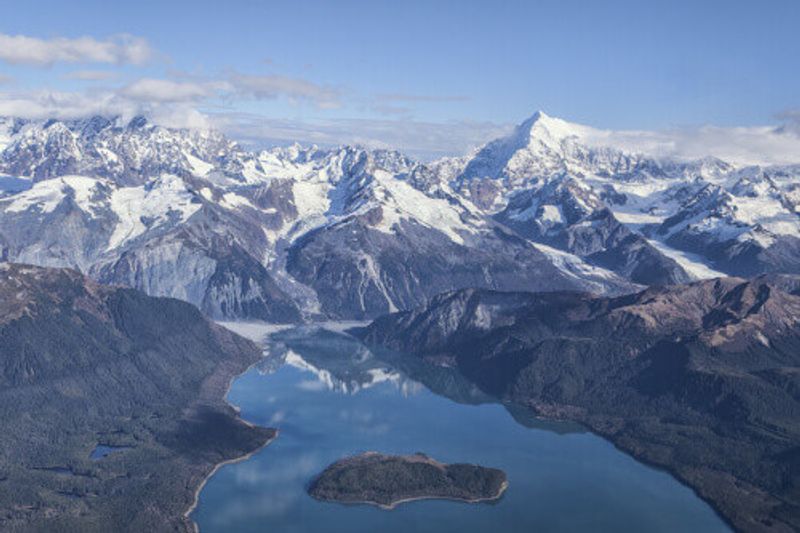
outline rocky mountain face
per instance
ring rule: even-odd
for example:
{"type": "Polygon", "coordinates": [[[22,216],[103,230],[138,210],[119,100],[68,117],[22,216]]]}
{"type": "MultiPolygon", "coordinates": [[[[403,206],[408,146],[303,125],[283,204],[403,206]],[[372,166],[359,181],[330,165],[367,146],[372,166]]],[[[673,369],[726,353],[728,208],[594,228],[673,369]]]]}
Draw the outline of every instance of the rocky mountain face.
{"type": "Polygon", "coordinates": [[[539,189],[527,189],[512,196],[504,210],[495,215],[496,219],[526,238],[570,252],[592,264],[608,269],[624,278],[643,285],[660,285],[686,282],[691,279],[684,269],[674,260],[661,253],[641,235],[621,224],[592,188],[584,185],[573,177],[550,181],[539,189]]]}
{"type": "Polygon", "coordinates": [[[796,455],[800,441],[800,374],[800,301],[797,276],[772,276],[750,280],[723,278],[667,287],[650,288],[635,294],[611,298],[572,293],[502,293],[478,290],[464,290],[438,296],[426,307],[381,317],[356,334],[370,344],[417,356],[430,364],[456,368],[485,392],[533,409],[543,416],[570,419],[583,423],[641,460],[667,468],[715,506],[735,528],[744,531],[792,531],[800,527],[800,475],[796,455]]]}
{"type": "Polygon", "coordinates": [[[727,187],[720,184],[697,182],[691,184],[687,189],[674,192],[683,200],[677,210],[649,232],[672,246],[695,253],[702,253],[717,267],[732,274],[750,276],[765,272],[800,272],[797,259],[800,242],[797,232],[800,213],[797,205],[790,200],[788,194],[797,182],[797,176],[784,178],[785,182],[782,186],[765,171],[750,169],[746,172],[733,173],[727,187]]]}
{"type": "Polygon", "coordinates": [[[797,179],[800,167],[741,168],[713,159],[686,162],[656,159],[597,144],[597,131],[537,113],[505,138],[493,141],[467,156],[420,164],[394,151],[344,147],[329,149],[295,146],[250,152],[217,133],[162,128],[139,118],[127,122],[99,117],[78,121],[0,119],[0,258],[43,265],[76,268],[100,281],[136,287],[151,294],[182,298],[217,318],[248,318],[293,323],[311,317],[362,318],[416,306],[444,291],[472,287],[506,290],[576,289],[608,294],[631,292],[645,285],[662,285],[725,274],[752,275],[768,272],[796,272],[800,248],[797,179]]]}
{"type": "Polygon", "coordinates": [[[149,297],[136,290],[99,285],[75,271],[2,263],[0,267],[0,419],[3,429],[0,439],[0,528],[4,531],[194,531],[193,525],[184,516],[193,503],[197,489],[216,464],[250,453],[274,437],[275,431],[245,424],[224,400],[230,380],[262,357],[258,346],[210,322],[195,307],[175,299],[149,297]]]}

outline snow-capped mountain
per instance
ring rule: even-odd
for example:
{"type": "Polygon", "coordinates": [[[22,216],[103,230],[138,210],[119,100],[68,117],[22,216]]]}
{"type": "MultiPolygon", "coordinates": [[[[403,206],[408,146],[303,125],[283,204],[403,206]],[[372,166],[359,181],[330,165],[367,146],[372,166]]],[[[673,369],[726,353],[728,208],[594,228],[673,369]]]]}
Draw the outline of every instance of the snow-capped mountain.
{"type": "Polygon", "coordinates": [[[506,208],[494,217],[530,240],[571,252],[591,263],[608,269],[631,281],[646,285],[679,283],[689,281],[690,277],[676,261],[663,255],[641,235],[631,230],[619,222],[603,201],[599,192],[571,176],[552,178],[539,188],[525,189],[511,197],[506,208]]]}
{"type": "Polygon", "coordinates": [[[493,141],[466,156],[422,164],[394,151],[345,147],[329,149],[295,146],[250,152],[217,132],[170,129],[154,125],[139,117],[129,122],[99,117],[78,121],[0,119],[0,259],[54,266],[72,266],[98,279],[188,300],[216,317],[242,317],[295,322],[305,316],[363,318],[418,305],[440,292],[468,287],[514,290],[573,289],[619,293],[647,284],[664,284],[723,273],[797,272],[800,267],[799,239],[800,167],[739,168],[714,158],[692,161],[663,160],[596,144],[597,131],[537,113],[505,138],[493,141]]]}
{"type": "Polygon", "coordinates": [[[465,157],[448,161],[449,181],[453,187],[482,208],[496,212],[501,210],[512,196],[521,189],[536,186],[555,178],[566,176],[598,182],[607,179],[617,182],[639,182],[691,173],[696,164],[677,164],[672,161],[660,161],[640,154],[628,153],[610,146],[585,144],[598,137],[591,128],[570,123],[547,115],[540,111],[516,127],[509,136],[492,141],[465,157]]]}
{"type": "MultiPolygon", "coordinates": [[[[168,173],[180,176],[188,176],[212,169],[244,179],[252,168],[249,154],[239,150],[236,145],[217,132],[211,131],[173,130],[149,124],[143,117],[137,117],[127,123],[122,123],[120,119],[94,117],[88,120],[74,121],[49,120],[44,122],[7,119],[5,127],[7,137],[0,161],[0,168],[7,174],[30,177],[39,180],[71,174],[112,179],[121,184],[142,184],[156,175],[168,173]]],[[[0,133],[0,147],[4,143],[0,133]]]]}
{"type": "MultiPolygon", "coordinates": [[[[634,276],[635,280],[643,283],[678,281],[683,277],[669,260],[675,261],[694,278],[726,274],[752,275],[764,272],[800,272],[800,212],[798,208],[800,173],[798,166],[740,168],[713,157],[687,161],[636,154],[605,144],[603,132],[538,113],[519,125],[510,136],[490,142],[466,157],[439,162],[444,179],[463,196],[534,241],[547,243],[586,257],[579,249],[587,234],[582,229],[578,240],[567,228],[605,225],[615,228],[620,224],[635,235],[636,246],[648,258],[639,265],[626,264],[625,258],[600,264],[615,271],[652,272],[653,265],[664,272],[648,279],[634,276]]],[[[588,250],[606,259],[615,253],[613,243],[588,250]]],[[[603,232],[589,232],[595,243],[603,232]]]]}
{"type": "Polygon", "coordinates": [[[579,277],[555,267],[550,259],[533,245],[504,228],[452,193],[447,186],[432,186],[420,191],[418,179],[427,170],[395,152],[374,151],[345,147],[337,150],[298,152],[289,166],[283,158],[276,174],[289,175],[297,215],[272,232],[277,256],[276,260],[292,279],[311,289],[316,297],[315,308],[328,316],[339,318],[362,318],[418,305],[439,292],[462,286],[488,286],[508,290],[514,287],[544,285],[548,276],[556,287],[620,291],[631,287],[625,280],[599,269],[579,277]]]}

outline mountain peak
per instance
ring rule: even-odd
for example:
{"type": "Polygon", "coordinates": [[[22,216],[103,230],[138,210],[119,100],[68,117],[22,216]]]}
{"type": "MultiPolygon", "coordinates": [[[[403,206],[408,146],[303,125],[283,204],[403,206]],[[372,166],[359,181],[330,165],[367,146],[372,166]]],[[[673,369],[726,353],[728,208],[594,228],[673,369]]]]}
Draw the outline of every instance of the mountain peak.
{"type": "Polygon", "coordinates": [[[148,125],[149,122],[146,117],[142,115],[139,115],[134,117],[129,121],[128,126],[129,129],[141,129],[148,125]]]}
{"type": "Polygon", "coordinates": [[[550,116],[543,111],[539,110],[517,127],[516,135],[524,135],[530,138],[530,142],[537,140],[545,144],[556,143],[560,143],[560,141],[569,137],[580,137],[584,127],[566,121],[562,119],[550,116]]]}
{"type": "Polygon", "coordinates": [[[537,110],[532,116],[528,118],[525,122],[536,123],[534,122],[545,121],[552,118],[542,110],[537,110]]]}
{"type": "Polygon", "coordinates": [[[561,120],[551,117],[541,110],[535,111],[535,113],[518,125],[516,129],[520,132],[527,134],[535,131],[536,130],[549,130],[554,124],[561,120]]]}

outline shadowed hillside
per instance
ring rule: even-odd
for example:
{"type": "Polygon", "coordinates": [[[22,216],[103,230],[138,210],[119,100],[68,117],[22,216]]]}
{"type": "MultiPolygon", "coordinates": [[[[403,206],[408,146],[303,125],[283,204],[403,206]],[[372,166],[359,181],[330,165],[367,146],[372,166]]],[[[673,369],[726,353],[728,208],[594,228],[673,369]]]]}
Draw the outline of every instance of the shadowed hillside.
{"type": "Polygon", "coordinates": [[[542,415],[579,421],[643,461],[667,468],[715,506],[737,529],[749,531],[791,531],[800,527],[800,327],[800,298],[779,288],[796,288],[796,278],[771,276],[750,281],[728,278],[649,290],[613,299],[574,293],[530,294],[466,290],[439,296],[426,308],[382,317],[356,333],[368,342],[419,356],[433,364],[452,366],[488,393],[525,405],[542,415]]]}
{"type": "Polygon", "coordinates": [[[9,531],[177,531],[193,527],[183,515],[192,504],[195,491],[217,463],[236,458],[260,448],[274,436],[274,430],[249,426],[222,400],[230,380],[260,358],[260,350],[252,343],[206,320],[194,306],[173,299],[149,297],[135,290],[99,286],[73,271],[4,264],[0,266],[0,419],[3,429],[0,439],[0,530],[9,531]],[[92,453],[98,445],[112,452],[105,455],[92,453]]]}

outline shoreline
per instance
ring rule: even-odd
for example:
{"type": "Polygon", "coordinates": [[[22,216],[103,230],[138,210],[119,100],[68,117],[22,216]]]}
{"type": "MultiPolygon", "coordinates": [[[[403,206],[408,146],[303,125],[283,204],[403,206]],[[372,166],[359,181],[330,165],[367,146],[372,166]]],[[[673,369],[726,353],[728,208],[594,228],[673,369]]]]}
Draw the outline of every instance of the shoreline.
{"type": "MultiPolygon", "coordinates": [[[[694,496],[706,503],[715,515],[727,526],[735,531],[736,529],[734,522],[716,501],[700,492],[700,487],[680,475],[678,466],[652,461],[643,454],[622,446],[613,435],[597,426],[582,416],[568,416],[544,412],[538,406],[521,403],[519,405],[525,408],[542,420],[577,423],[589,432],[608,442],[619,451],[646,466],[665,473],[692,492],[694,496]]],[[[442,496],[416,496],[397,500],[387,504],[366,500],[345,501],[333,499],[322,499],[311,496],[315,501],[345,505],[368,505],[388,511],[394,510],[402,504],[425,500],[441,500],[468,503],[479,503],[500,500],[510,484],[505,480],[496,495],[490,497],[471,499],[442,496]]],[[[192,503],[181,517],[189,530],[199,533],[199,526],[190,516],[198,507],[200,494],[210,479],[224,466],[246,461],[272,443],[281,433],[275,428],[275,434],[255,449],[241,456],[232,458],[215,464],[193,492],[192,503]]],[[[249,427],[261,427],[241,417],[239,407],[229,402],[228,397],[234,382],[249,371],[268,356],[262,352],[262,356],[241,372],[230,376],[222,398],[223,402],[235,412],[238,421],[249,427]]],[[[216,323],[227,329],[227,324],[216,323]]]]}
{"type": "MultiPolygon", "coordinates": [[[[199,525],[190,517],[191,513],[195,511],[199,503],[199,497],[201,492],[213,475],[226,465],[239,463],[247,460],[273,442],[280,435],[280,429],[274,428],[274,435],[255,449],[241,456],[236,457],[214,464],[210,472],[204,476],[200,483],[193,492],[192,502],[189,507],[180,517],[189,530],[195,533],[199,533],[199,525]]],[[[236,419],[248,427],[261,427],[241,417],[239,408],[228,401],[228,396],[235,380],[244,375],[259,363],[265,356],[262,350],[262,356],[251,364],[241,372],[230,376],[228,380],[227,385],[221,399],[223,404],[233,410],[236,419]]]]}
{"type": "Polygon", "coordinates": [[[700,500],[707,504],[714,514],[727,526],[734,532],[738,530],[731,517],[727,516],[720,505],[714,500],[704,495],[700,490],[699,486],[689,481],[680,474],[678,466],[655,462],[641,454],[624,447],[615,439],[608,435],[590,428],[590,432],[610,443],[616,449],[640,463],[648,467],[658,471],[664,472],[681,485],[687,488],[700,500]]]}
{"type": "Polygon", "coordinates": [[[189,508],[183,513],[182,518],[187,521],[190,521],[192,530],[196,533],[199,533],[199,526],[190,516],[192,512],[196,509],[199,502],[199,496],[206,484],[217,471],[223,467],[230,464],[235,464],[247,460],[273,442],[279,436],[279,431],[276,429],[275,435],[256,449],[242,456],[220,462],[214,465],[214,466],[207,476],[206,475],[194,492],[193,501],[189,508]]]}
{"type": "Polygon", "coordinates": [[[393,510],[402,504],[416,501],[429,500],[435,500],[452,501],[472,504],[495,501],[500,499],[509,487],[509,483],[506,479],[502,484],[497,494],[490,497],[469,499],[463,498],[443,496],[419,496],[404,498],[394,501],[389,504],[384,504],[373,501],[366,500],[352,501],[344,501],[332,499],[322,499],[311,496],[314,500],[327,503],[335,503],[345,505],[371,505],[387,511],[393,510]]]}
{"type": "Polygon", "coordinates": [[[737,527],[731,517],[728,516],[718,502],[702,493],[699,486],[691,482],[679,473],[679,465],[661,463],[651,460],[642,453],[625,447],[610,433],[601,429],[585,418],[579,416],[575,417],[547,415],[534,405],[518,404],[527,408],[536,416],[544,420],[551,420],[559,422],[567,422],[576,423],[583,427],[590,433],[604,440],[613,446],[617,450],[645,466],[664,473],[668,475],[678,483],[691,491],[695,497],[706,503],[715,515],[727,526],[733,531],[737,531],[737,527]]]}

